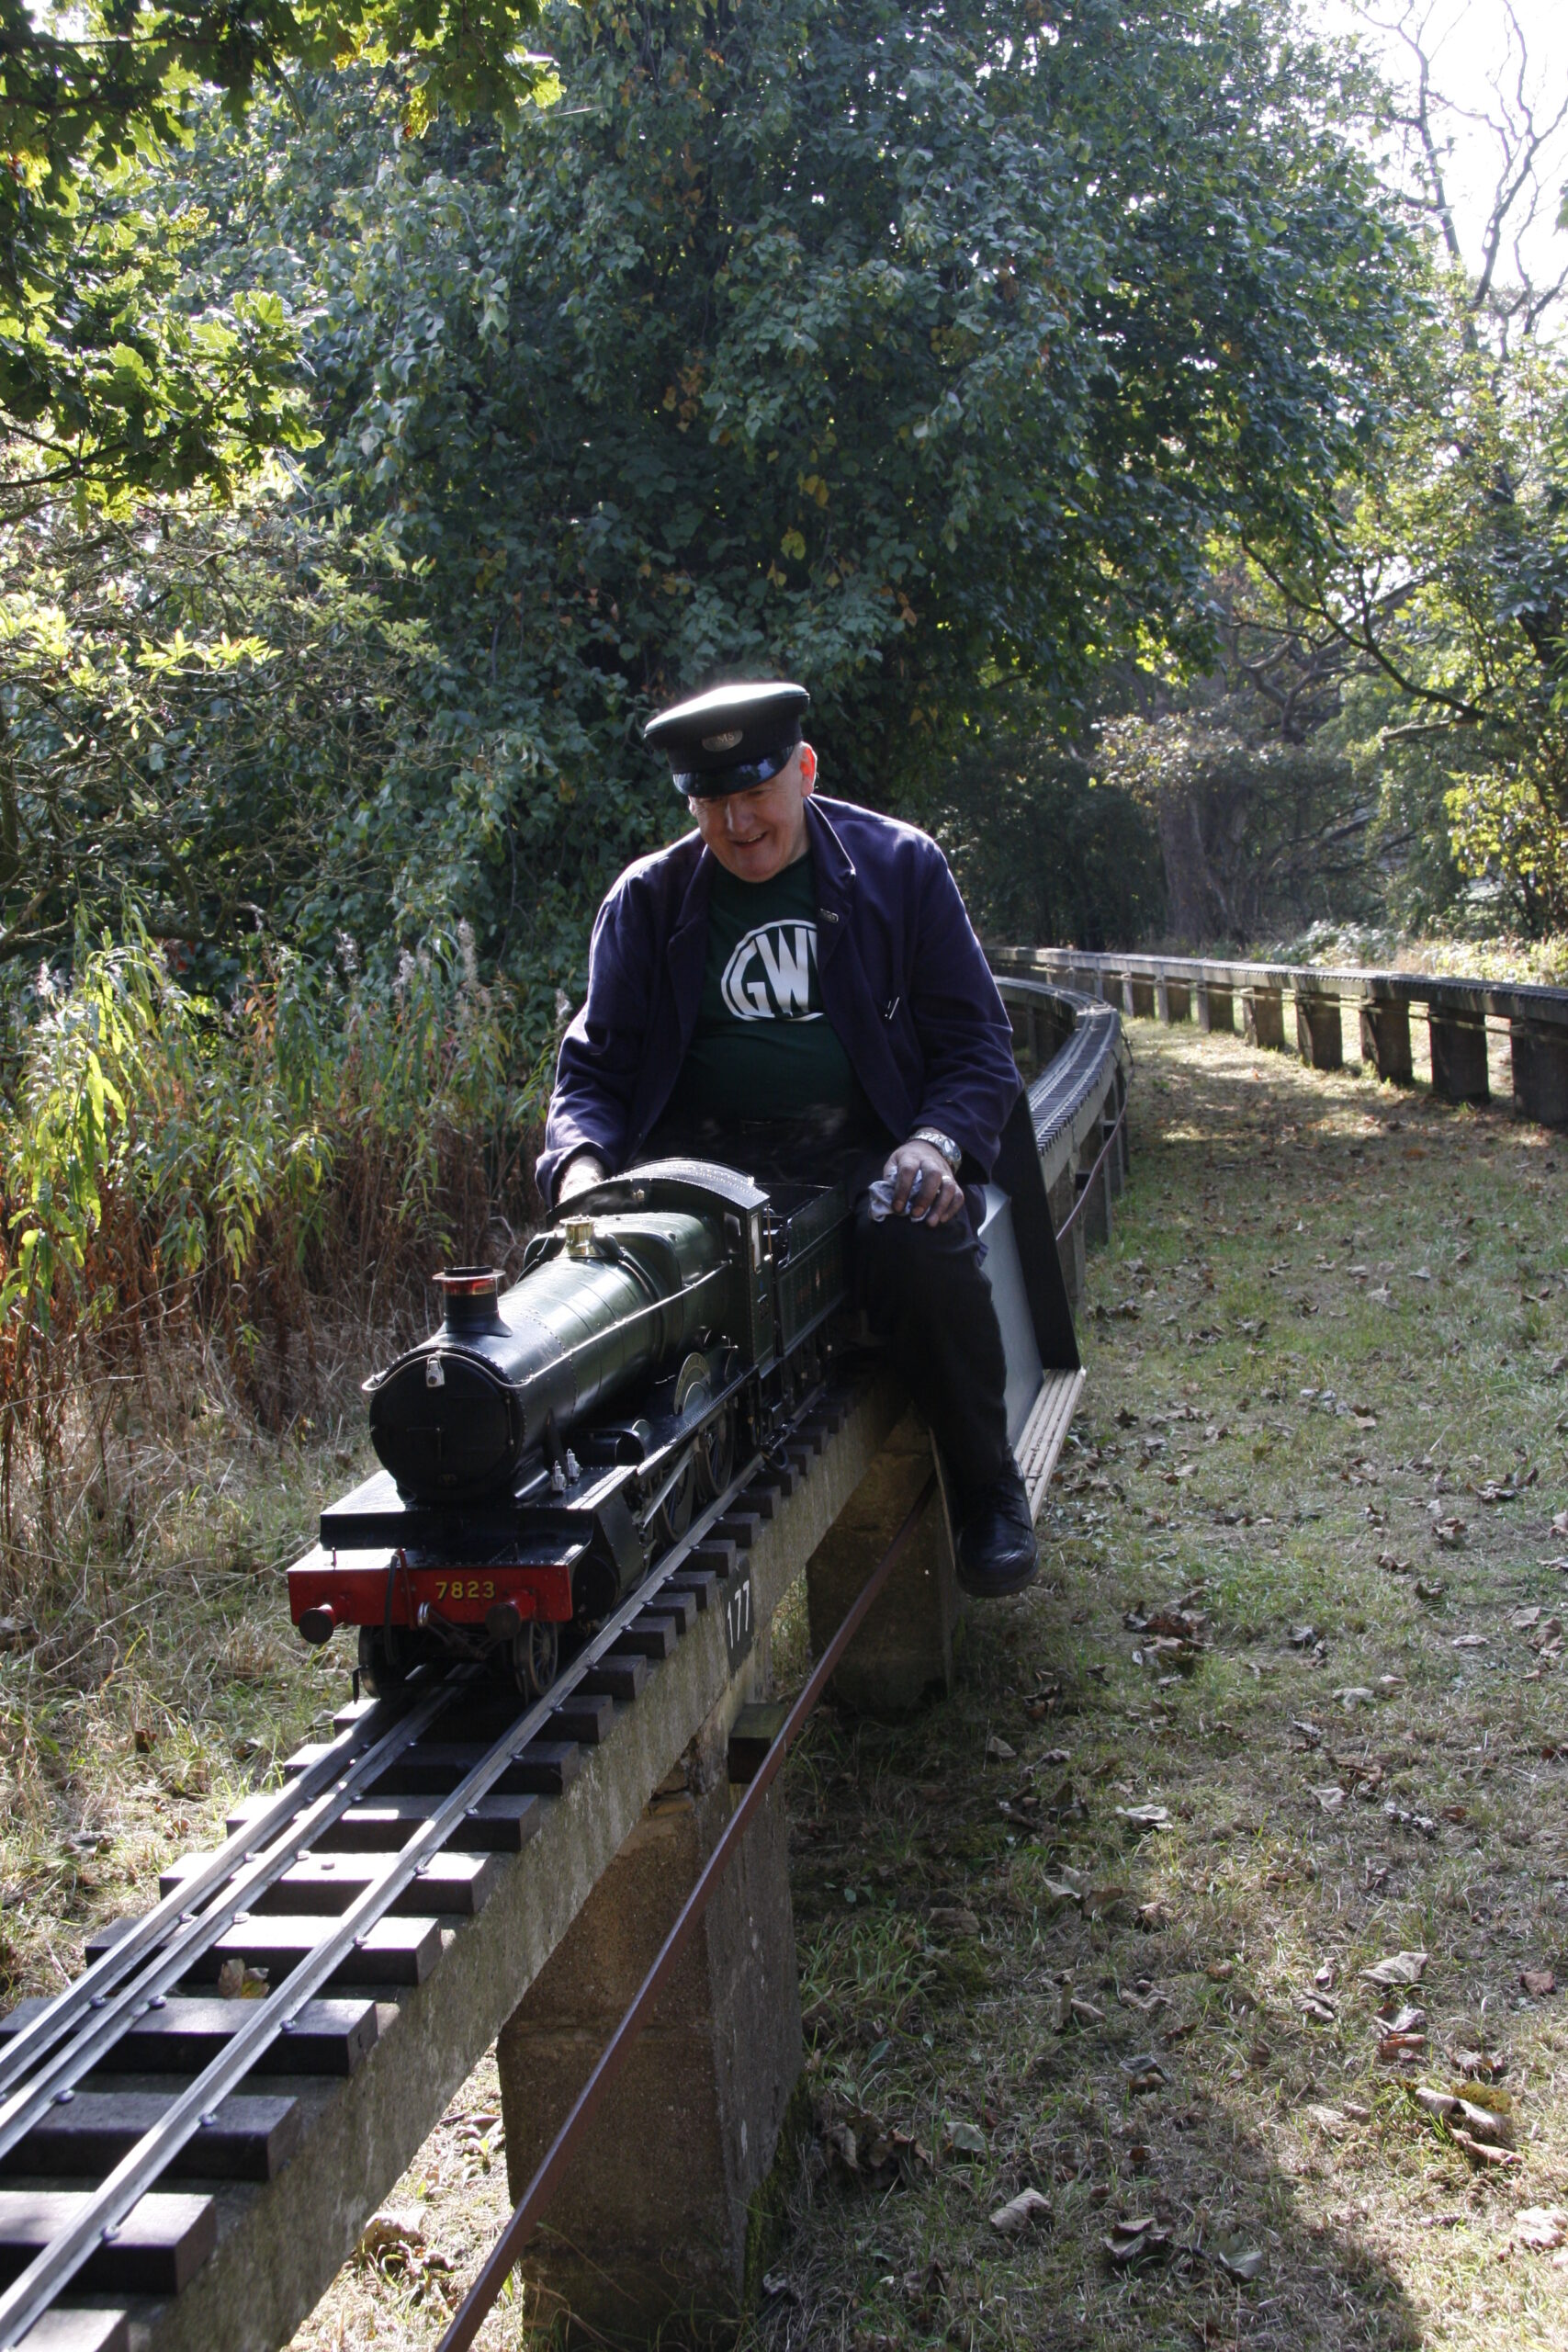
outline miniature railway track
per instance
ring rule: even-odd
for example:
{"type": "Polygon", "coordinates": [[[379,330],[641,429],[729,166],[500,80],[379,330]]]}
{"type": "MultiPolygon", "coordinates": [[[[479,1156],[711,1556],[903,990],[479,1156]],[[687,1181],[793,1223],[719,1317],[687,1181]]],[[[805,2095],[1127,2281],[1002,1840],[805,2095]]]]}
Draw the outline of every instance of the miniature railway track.
{"type": "Polygon", "coordinates": [[[177,2296],[216,2244],[215,2184],[265,2184],[299,2143],[299,2098],[266,2084],[352,2074],[378,2037],[376,1994],[423,1983],[443,1958],[443,1928],[478,1913],[502,1856],[519,1851],[542,1824],[541,1805],[569,1789],[585,1757],[705,1609],[735,1600],[747,1583],[746,1549],[779,1496],[792,1493],[849,1409],[849,1397],[824,1389],[809,1399],[766,1456],[753,1457],[531,1706],[482,1682],[472,1667],[415,1676],[397,1700],[355,1702],[334,1719],[334,1738],[291,1758],[286,1788],[249,1799],[231,1818],[225,1845],[165,1872],[159,1905],[89,1947],[87,1971],[55,2000],[22,2002],[0,2025],[0,2342],[44,2352],[128,2352],[136,2299],[177,2296]],[[235,1983],[265,1989],[266,1998],[235,1996],[235,1983]]]}

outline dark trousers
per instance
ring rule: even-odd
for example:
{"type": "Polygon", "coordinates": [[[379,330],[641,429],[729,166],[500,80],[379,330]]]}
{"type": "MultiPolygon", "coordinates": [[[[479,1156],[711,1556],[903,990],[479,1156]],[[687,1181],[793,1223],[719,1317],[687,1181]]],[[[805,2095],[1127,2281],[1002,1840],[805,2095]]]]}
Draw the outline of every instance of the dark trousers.
{"type": "Polygon", "coordinates": [[[646,1158],[691,1155],[747,1170],[759,1182],[844,1182],[854,1208],[852,1271],[856,1297],[878,1337],[891,1343],[896,1361],[939,1444],[960,1502],[1015,1468],[1005,1412],[1006,1365],[1000,1332],[975,1227],[983,1202],[977,1188],[965,1188],[964,1209],[935,1228],[906,1216],[873,1220],[868,1197],[894,1143],[795,1123],[726,1130],[717,1123],[666,1120],[653,1132],[646,1158]]]}
{"type": "Polygon", "coordinates": [[[849,1174],[855,1214],[853,1259],[857,1296],[876,1333],[892,1343],[897,1363],[936,1438],[961,1501],[1013,1468],[1004,1403],[1006,1370],[1001,1336],[974,1224],[981,1201],[975,1188],[966,1188],[964,1209],[934,1228],[907,1216],[873,1220],[867,1194],[886,1162],[884,1152],[849,1174]]]}

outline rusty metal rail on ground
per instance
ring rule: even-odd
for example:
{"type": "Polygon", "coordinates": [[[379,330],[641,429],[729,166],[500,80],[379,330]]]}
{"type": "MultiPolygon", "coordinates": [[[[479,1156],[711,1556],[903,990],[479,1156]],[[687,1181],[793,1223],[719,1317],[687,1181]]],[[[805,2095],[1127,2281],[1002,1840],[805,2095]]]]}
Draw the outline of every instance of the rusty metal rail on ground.
{"type": "Polygon", "coordinates": [[[919,1525],[937,1486],[934,1471],[817,1663],[728,1821],[626,2012],[605,2047],[474,2283],[440,2341],[437,2352],[467,2352],[537,2223],[553,2189],[653,2010],[659,1996],[789,1751],[822,1696],[835,1668],[919,1525]]]}

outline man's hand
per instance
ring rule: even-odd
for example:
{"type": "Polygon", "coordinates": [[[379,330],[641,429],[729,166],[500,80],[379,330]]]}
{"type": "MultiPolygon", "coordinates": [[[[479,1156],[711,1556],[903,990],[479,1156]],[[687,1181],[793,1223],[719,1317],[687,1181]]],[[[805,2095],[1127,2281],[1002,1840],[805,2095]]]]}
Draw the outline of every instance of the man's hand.
{"type": "Polygon", "coordinates": [[[557,1205],[560,1207],[576,1195],[604,1181],[607,1171],[601,1161],[592,1152],[581,1152],[570,1160],[561,1179],[557,1196],[557,1205]]]}
{"type": "Polygon", "coordinates": [[[951,1218],[963,1204],[963,1191],[942,1152],[926,1140],[911,1139],[898,1146],[889,1157],[884,1168],[884,1177],[895,1180],[892,1214],[910,1216],[915,1221],[938,1226],[951,1218]]]}

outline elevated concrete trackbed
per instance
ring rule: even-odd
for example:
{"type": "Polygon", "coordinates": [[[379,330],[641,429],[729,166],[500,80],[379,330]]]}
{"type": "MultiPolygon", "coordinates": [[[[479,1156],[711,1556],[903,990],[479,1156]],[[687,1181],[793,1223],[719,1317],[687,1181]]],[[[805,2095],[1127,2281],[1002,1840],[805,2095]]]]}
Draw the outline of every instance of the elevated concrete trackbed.
{"type": "Polygon", "coordinates": [[[1296,1046],[1311,1068],[1337,1069],[1345,1058],[1344,1015],[1353,1012],[1359,1024],[1360,1058],[1384,1080],[1408,1083],[1413,1077],[1412,1015],[1427,1021],[1433,1091],[1446,1101],[1481,1102],[1491,1097],[1487,1029],[1506,1029],[1514,1107],[1518,1114],[1552,1127],[1568,1127],[1568,988],[1426,974],[1055,948],[999,947],[992,951],[993,967],[1003,981],[1032,979],[1099,998],[1131,1016],[1180,1023],[1194,1016],[1202,1031],[1244,1029],[1250,1041],[1266,1048],[1285,1048],[1284,999],[1292,1000],[1296,1046]]]}

